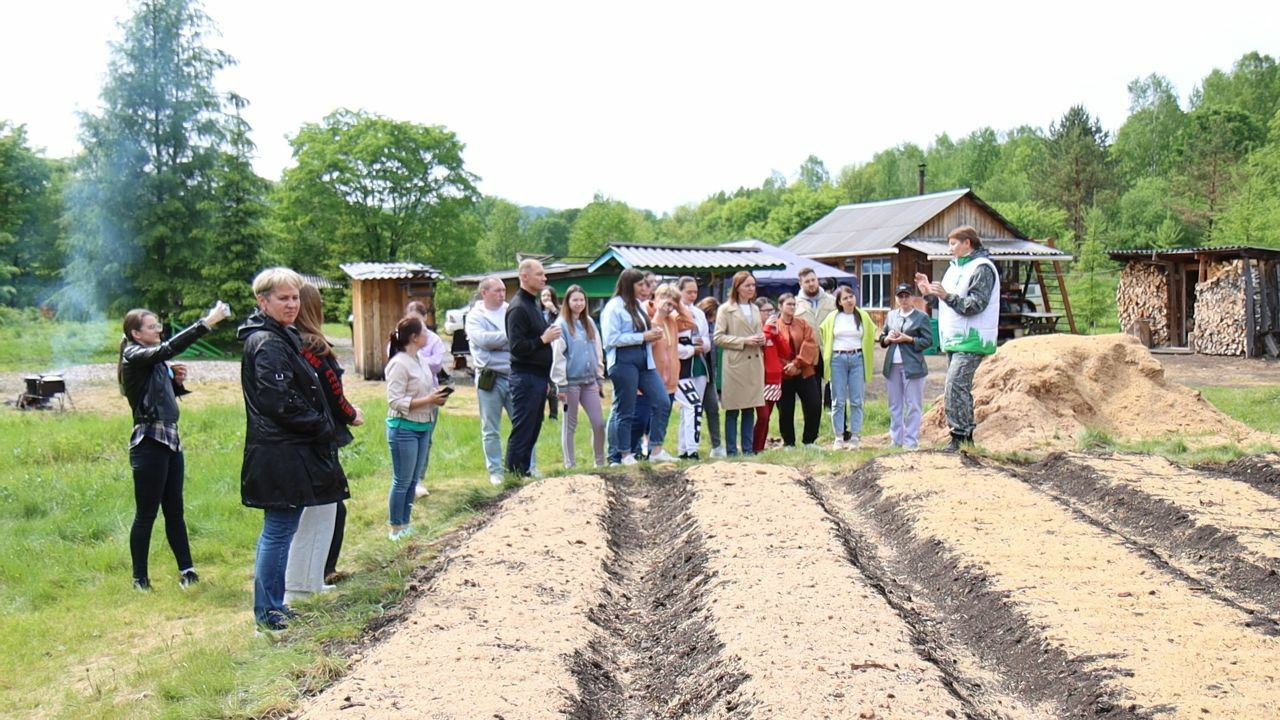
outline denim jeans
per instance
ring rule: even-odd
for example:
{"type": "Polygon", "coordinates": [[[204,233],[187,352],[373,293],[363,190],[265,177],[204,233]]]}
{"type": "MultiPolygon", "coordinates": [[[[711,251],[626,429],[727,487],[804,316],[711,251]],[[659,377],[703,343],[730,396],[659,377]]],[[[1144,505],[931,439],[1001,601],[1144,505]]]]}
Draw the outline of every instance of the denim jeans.
{"type": "Polygon", "coordinates": [[[290,546],[302,514],[302,507],[286,510],[265,510],[263,529],[258,541],[254,569],[254,613],[256,622],[274,624],[283,622],[286,617],[284,597],[285,591],[285,577],[290,546]]]}
{"type": "Polygon", "coordinates": [[[511,420],[512,426],[507,448],[506,463],[507,470],[520,476],[527,476],[534,465],[532,458],[536,451],[536,444],[543,421],[542,414],[547,392],[548,379],[531,373],[513,372],[510,377],[511,420]]]}
{"type": "Polygon", "coordinates": [[[863,423],[863,402],[865,386],[864,358],[861,353],[838,353],[832,355],[831,381],[832,403],[831,412],[835,437],[840,440],[846,430],[845,417],[845,407],[849,408],[849,422],[847,429],[855,436],[860,435],[863,423]]]}
{"type": "Polygon", "coordinates": [[[504,470],[504,460],[499,430],[502,412],[505,410],[510,418],[513,412],[508,375],[498,374],[493,389],[487,390],[477,389],[477,395],[481,425],[483,450],[485,457],[486,469],[489,475],[501,475],[504,470]]]}
{"type": "Polygon", "coordinates": [[[646,354],[643,346],[617,347],[614,366],[610,369],[610,378],[613,383],[614,395],[608,425],[608,443],[610,460],[617,461],[623,454],[633,451],[630,446],[637,391],[642,391],[647,397],[650,408],[649,435],[651,448],[663,444],[670,411],[670,400],[662,381],[656,370],[646,368],[646,354]]]}
{"type": "Polygon", "coordinates": [[[412,504],[415,498],[415,485],[422,480],[426,470],[434,425],[429,429],[422,431],[416,431],[403,428],[387,427],[387,438],[392,460],[393,478],[388,500],[389,508],[389,523],[394,526],[408,525],[410,521],[412,504]]]}
{"type": "Polygon", "coordinates": [[[735,457],[739,452],[738,440],[741,439],[741,449],[743,455],[753,455],[753,443],[755,419],[755,408],[747,408],[739,410],[725,410],[725,425],[726,455],[735,457]],[[740,432],[736,432],[739,428],[740,421],[740,432]]]}

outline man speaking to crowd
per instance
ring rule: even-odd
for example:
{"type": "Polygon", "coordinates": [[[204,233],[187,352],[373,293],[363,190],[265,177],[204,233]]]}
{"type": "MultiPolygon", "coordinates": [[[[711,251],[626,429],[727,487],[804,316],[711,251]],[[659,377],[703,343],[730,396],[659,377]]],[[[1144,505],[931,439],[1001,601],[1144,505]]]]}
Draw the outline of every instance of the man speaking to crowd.
{"type": "Polygon", "coordinates": [[[952,437],[947,450],[956,451],[964,444],[972,444],[975,425],[972,392],[973,378],[983,358],[995,352],[999,318],[998,273],[975,229],[970,226],[959,226],[948,235],[948,245],[953,258],[941,282],[931,282],[925,274],[916,272],[915,279],[918,288],[923,296],[937,298],[930,303],[939,309],[939,332],[942,350],[948,354],[949,360],[945,392],[945,413],[952,437]]]}
{"type": "Polygon", "coordinates": [[[520,288],[507,309],[506,326],[511,362],[510,384],[512,407],[512,427],[508,442],[506,461],[507,470],[522,476],[529,475],[533,455],[543,419],[542,406],[546,397],[553,357],[551,343],[562,336],[559,324],[549,326],[543,315],[539,296],[546,283],[546,272],[539,260],[525,259],[519,266],[520,288]]]}

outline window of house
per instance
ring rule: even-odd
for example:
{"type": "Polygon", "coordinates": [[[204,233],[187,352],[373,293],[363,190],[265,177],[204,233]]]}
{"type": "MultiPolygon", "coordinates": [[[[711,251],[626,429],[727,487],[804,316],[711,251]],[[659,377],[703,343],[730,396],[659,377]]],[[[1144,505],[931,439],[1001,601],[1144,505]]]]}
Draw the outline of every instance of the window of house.
{"type": "Polygon", "coordinates": [[[861,296],[858,303],[863,307],[880,308],[886,308],[891,306],[892,294],[891,280],[892,268],[892,258],[869,258],[861,260],[861,270],[860,274],[861,296]]]}

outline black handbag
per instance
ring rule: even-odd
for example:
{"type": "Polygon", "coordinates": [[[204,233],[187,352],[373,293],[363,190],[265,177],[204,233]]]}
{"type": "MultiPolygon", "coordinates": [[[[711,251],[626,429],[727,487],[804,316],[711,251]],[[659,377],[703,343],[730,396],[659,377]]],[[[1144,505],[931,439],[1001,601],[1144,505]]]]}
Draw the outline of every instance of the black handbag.
{"type": "Polygon", "coordinates": [[[488,391],[493,389],[496,385],[497,373],[487,368],[480,370],[476,384],[477,389],[488,391]]]}

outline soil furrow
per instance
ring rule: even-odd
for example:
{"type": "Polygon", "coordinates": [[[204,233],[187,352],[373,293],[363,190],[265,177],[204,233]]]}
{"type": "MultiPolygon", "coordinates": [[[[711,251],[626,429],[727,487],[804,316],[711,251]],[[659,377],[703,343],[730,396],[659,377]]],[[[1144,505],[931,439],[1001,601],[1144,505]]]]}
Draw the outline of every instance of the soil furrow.
{"type": "Polygon", "coordinates": [[[1261,492],[1280,498],[1280,454],[1269,453],[1261,456],[1242,457],[1223,465],[1206,465],[1196,468],[1201,470],[1218,473],[1249,484],[1261,492]]]}
{"type": "Polygon", "coordinates": [[[701,526],[709,529],[705,538],[708,564],[715,578],[708,592],[716,633],[750,676],[741,689],[754,700],[753,718],[851,718],[994,717],[976,710],[956,694],[947,675],[917,642],[914,631],[885,600],[883,591],[871,584],[845,556],[845,549],[826,513],[808,494],[798,473],[785,467],[745,464],[694,467],[686,472],[694,491],[692,510],[701,526]]]}
{"type": "Polygon", "coordinates": [[[884,497],[879,485],[880,468],[875,463],[840,481],[811,480],[812,491],[834,521],[849,558],[913,628],[920,651],[941,667],[953,686],[975,709],[976,716],[1058,718],[1104,717],[1115,720],[1143,717],[1133,709],[1120,706],[1116,693],[1104,684],[1115,674],[1085,667],[1090,658],[1074,656],[1048,641],[983,570],[968,563],[934,537],[918,535],[903,504],[884,497]]]}
{"type": "Polygon", "coordinates": [[[688,481],[674,473],[638,479],[621,476],[609,477],[609,509],[607,520],[610,553],[604,569],[609,579],[602,592],[603,601],[590,610],[590,620],[598,628],[589,642],[573,654],[572,666],[578,693],[570,699],[569,716],[583,720],[605,718],[627,720],[646,718],[750,717],[750,703],[738,692],[746,676],[715,634],[706,602],[709,575],[701,529],[691,513],[688,481]]]}
{"type": "Polygon", "coordinates": [[[1055,455],[1043,462],[1014,472],[1093,522],[1154,553],[1176,573],[1222,600],[1259,616],[1249,623],[1272,634],[1280,633],[1280,579],[1280,558],[1263,554],[1274,545],[1261,529],[1269,519],[1273,526],[1280,518],[1280,502],[1237,482],[1180,467],[1159,458],[1112,457],[1085,457],[1055,455]]]}
{"type": "Polygon", "coordinates": [[[608,552],[604,518],[607,501],[604,482],[598,477],[574,476],[539,482],[506,499],[494,517],[457,549],[392,634],[354,660],[347,675],[304,706],[300,715],[309,718],[342,718],[427,717],[442,720],[459,717],[549,717],[564,710],[564,688],[574,685],[568,661],[573,650],[588,641],[592,631],[586,612],[598,601],[598,588],[606,582],[602,567],[608,552]]]}
{"type": "MultiPolygon", "coordinates": [[[[1177,717],[1272,717],[1280,703],[1280,682],[1272,667],[1280,642],[1246,626],[1249,616],[1201,593],[1156,565],[1115,535],[1084,521],[1054,500],[1010,474],[967,465],[955,456],[925,453],[877,460],[878,474],[855,475],[850,486],[870,501],[879,519],[907,526],[897,530],[899,539],[911,545],[909,556],[919,558],[932,545],[934,554],[950,557],[951,573],[919,568],[914,577],[953,578],[961,584],[953,593],[975,588],[1013,606],[1026,622],[1012,627],[986,627],[989,636],[1030,627],[1034,632],[1022,640],[1045,645],[1054,664],[1065,658],[1063,681],[1068,685],[1083,676],[1088,695],[1101,686],[1097,701],[1066,705],[1063,717],[1164,713],[1177,717]]],[[[1044,674],[1033,665],[1027,665],[1028,678],[1044,674]]]]}

